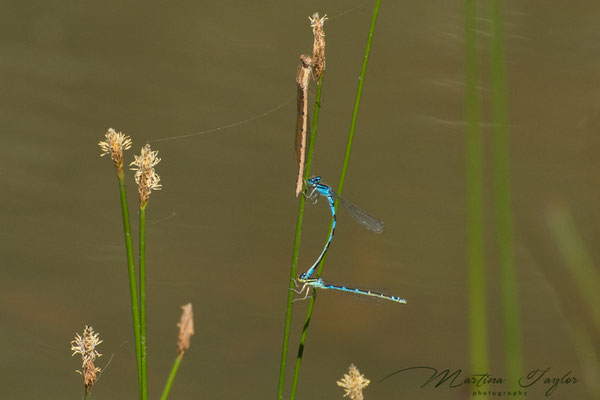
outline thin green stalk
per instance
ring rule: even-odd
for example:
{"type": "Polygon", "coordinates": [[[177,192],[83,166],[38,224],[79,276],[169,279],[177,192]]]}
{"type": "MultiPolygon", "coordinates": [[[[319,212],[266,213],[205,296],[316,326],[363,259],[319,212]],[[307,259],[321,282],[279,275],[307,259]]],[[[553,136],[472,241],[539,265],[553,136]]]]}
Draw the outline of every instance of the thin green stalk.
{"type": "Polygon", "coordinates": [[[501,2],[497,0],[492,0],[491,9],[492,32],[491,61],[492,107],[492,120],[494,128],[493,142],[494,168],[496,231],[496,237],[499,253],[499,265],[500,269],[502,316],[504,344],[508,381],[515,382],[522,374],[522,357],[519,307],[516,272],[514,262],[513,216],[511,204],[511,192],[509,154],[509,139],[507,125],[506,87],[504,49],[502,26],[501,2]]]}
{"type": "Polygon", "coordinates": [[[555,205],[547,211],[547,218],[550,230],[556,242],[559,251],[566,265],[571,277],[577,286],[579,293],[589,308],[596,330],[600,332],[600,293],[597,288],[600,287],[600,275],[592,257],[585,245],[585,243],[578,229],[569,209],[562,205],[555,205]]]}
{"type": "MultiPolygon", "coordinates": [[[[376,0],[372,16],[367,42],[365,48],[361,73],[359,78],[353,113],[350,127],[348,137],[345,156],[343,163],[337,190],[338,195],[342,193],[344,183],[350,156],[355,130],[362,93],[371,47],[373,37],[378,15],[381,0],[376,0]]],[[[336,210],[338,203],[336,199],[336,210]]],[[[319,277],[321,271],[319,269],[319,277]]]]}
{"type": "Polygon", "coordinates": [[[473,371],[487,371],[488,360],[487,351],[487,335],[485,285],[483,206],[483,159],[482,140],[479,117],[480,111],[479,97],[477,91],[478,66],[477,61],[476,32],[477,0],[465,0],[465,35],[466,101],[465,108],[467,125],[466,130],[466,186],[467,208],[467,244],[468,264],[470,325],[469,330],[471,366],[473,371]]]}
{"type": "MultiPolygon", "coordinates": [[[[294,400],[298,381],[300,366],[303,350],[308,328],[309,325],[316,296],[315,292],[310,300],[306,318],[300,340],[299,348],[296,360],[292,385],[290,396],[290,400],[294,400]]],[[[307,161],[305,169],[305,180],[310,174],[311,165],[313,156],[320,109],[320,103],[322,88],[322,77],[317,84],[317,94],[315,104],[315,109],[311,133],[311,138],[307,157],[307,161]]],[[[305,201],[303,198],[303,204],[305,201]]],[[[294,278],[295,276],[295,270],[294,272],[294,278]]]]}
{"type": "Polygon", "coordinates": [[[302,360],[305,343],[308,330],[315,302],[316,301],[317,291],[313,289],[313,294],[308,306],[307,313],[300,338],[300,342],[297,354],[293,380],[292,384],[290,400],[294,400],[298,382],[299,377],[300,365],[302,360]]]}
{"type": "Polygon", "coordinates": [[[140,397],[142,394],[142,375],[141,352],[140,327],[140,315],[138,307],[138,302],[137,287],[135,273],[134,256],[133,254],[131,229],[129,220],[127,198],[124,179],[124,173],[121,169],[117,174],[119,182],[120,195],[124,233],[127,258],[132,313],[134,334],[136,350],[136,358],[137,362],[140,397]]]}
{"type": "Polygon", "coordinates": [[[168,378],[163,391],[161,398],[161,400],[166,400],[168,397],[177,372],[182,360],[182,355],[179,355],[175,360],[168,378]]]}
{"type": "Polygon", "coordinates": [[[146,325],[146,279],[145,256],[145,236],[146,214],[146,205],[140,205],[139,226],[139,274],[140,296],[140,328],[141,350],[142,393],[142,400],[147,400],[147,390],[148,386],[147,377],[147,348],[146,325]]]}
{"type": "MultiPolygon", "coordinates": [[[[289,337],[292,312],[292,305],[294,296],[295,280],[297,272],[297,266],[304,208],[305,206],[305,196],[300,197],[294,244],[292,264],[290,272],[290,276],[287,305],[283,339],[278,392],[278,400],[283,399],[283,394],[285,379],[285,372],[289,342],[289,337]]],[[[314,113],[308,152],[306,157],[305,166],[304,178],[307,178],[310,174],[318,124],[323,77],[321,77],[317,83],[317,89],[314,113]]]]}
{"type": "MultiPolygon", "coordinates": [[[[355,130],[362,92],[365,79],[372,41],[377,20],[381,0],[376,0],[372,16],[367,42],[365,48],[362,66],[357,89],[354,108],[347,141],[346,150],[337,191],[341,193],[343,186],[349,161],[355,130]]],[[[299,376],[299,372],[308,329],[312,315],[316,298],[316,292],[310,300],[300,341],[295,368],[290,399],[294,400],[299,376]]],[[[317,277],[321,277],[326,258],[324,257],[317,270],[317,277]]],[[[336,199],[335,208],[337,209],[338,203],[336,199]]]]}
{"type": "MultiPolygon", "coordinates": [[[[577,292],[587,307],[588,314],[585,307],[580,307],[576,309],[565,309],[565,303],[574,304],[571,296],[566,296],[567,292],[556,288],[558,301],[563,305],[561,314],[569,321],[569,331],[573,348],[579,359],[580,369],[586,371],[589,376],[600,376],[600,367],[597,354],[598,334],[600,330],[600,293],[598,289],[600,285],[600,273],[586,245],[569,208],[564,204],[553,204],[546,209],[546,220],[550,231],[566,268],[561,274],[566,280],[568,275],[577,286],[577,292]],[[589,315],[595,327],[588,324],[586,320],[589,315]]],[[[600,398],[600,391],[597,385],[588,385],[588,392],[592,394],[592,398],[600,398]]]]}
{"type": "Polygon", "coordinates": [[[91,388],[85,387],[84,392],[84,400],[90,400],[92,399],[91,392],[91,388]]]}
{"type": "Polygon", "coordinates": [[[290,276],[286,314],[284,325],[284,330],[282,347],[279,382],[277,400],[283,399],[283,393],[285,381],[285,373],[288,349],[289,345],[289,338],[292,313],[292,307],[294,295],[295,281],[299,251],[299,247],[304,208],[306,200],[304,196],[301,196],[300,199],[297,219],[293,253],[292,266],[290,272],[290,276]]]}

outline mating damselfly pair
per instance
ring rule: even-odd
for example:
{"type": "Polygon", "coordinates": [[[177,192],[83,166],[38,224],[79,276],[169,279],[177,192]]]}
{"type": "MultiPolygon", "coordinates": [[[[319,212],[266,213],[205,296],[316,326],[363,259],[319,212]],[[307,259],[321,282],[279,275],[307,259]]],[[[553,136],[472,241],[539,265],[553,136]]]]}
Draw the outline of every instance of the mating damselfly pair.
{"type": "Polygon", "coordinates": [[[338,196],[332,188],[322,182],[322,178],[318,176],[312,178],[307,181],[307,189],[305,195],[308,199],[316,202],[319,195],[326,198],[331,211],[332,219],[330,232],[326,243],[321,253],[313,265],[306,272],[299,275],[296,282],[303,286],[295,292],[302,294],[305,291],[304,299],[308,298],[310,289],[330,289],[385,299],[399,303],[406,304],[406,300],[396,296],[392,296],[364,289],[352,288],[330,284],[318,277],[312,277],[315,270],[324,257],[332,241],[334,235],[336,224],[335,198],[341,203],[351,216],[368,229],[376,233],[382,233],[384,225],[382,221],[370,215],[359,207],[338,196]]]}

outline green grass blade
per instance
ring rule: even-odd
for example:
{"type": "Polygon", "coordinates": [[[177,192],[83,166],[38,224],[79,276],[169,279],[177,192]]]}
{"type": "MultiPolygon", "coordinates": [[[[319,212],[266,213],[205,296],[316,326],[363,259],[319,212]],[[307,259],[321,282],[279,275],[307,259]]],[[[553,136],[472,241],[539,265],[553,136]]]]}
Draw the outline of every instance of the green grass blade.
{"type": "Polygon", "coordinates": [[[513,214],[511,204],[511,192],[509,150],[509,140],[507,124],[507,105],[503,29],[503,22],[501,10],[501,1],[493,0],[491,4],[491,20],[492,24],[491,47],[492,120],[493,126],[493,167],[496,227],[496,237],[499,254],[503,335],[508,381],[517,381],[522,374],[522,357],[519,304],[514,256],[513,214]]]}
{"type": "MultiPolygon", "coordinates": [[[[278,389],[278,400],[283,399],[283,394],[285,379],[285,372],[289,343],[289,337],[292,313],[292,307],[294,295],[293,289],[295,288],[295,278],[297,274],[297,267],[304,209],[306,200],[304,196],[300,196],[293,253],[292,265],[290,271],[290,277],[284,329],[278,389]]],[[[317,89],[313,119],[309,146],[306,158],[304,176],[305,180],[310,174],[316,138],[320,108],[320,103],[322,92],[323,75],[317,83],[317,89]]],[[[295,395],[292,393],[291,398],[295,395]]]]}
{"type": "Polygon", "coordinates": [[[473,371],[486,371],[488,363],[487,346],[487,326],[486,315],[484,245],[483,190],[483,169],[482,138],[479,119],[480,111],[479,97],[477,91],[477,81],[479,74],[478,64],[476,23],[478,2],[474,0],[465,0],[465,35],[466,101],[465,108],[467,125],[466,130],[466,180],[467,214],[467,244],[469,291],[469,328],[471,367],[473,371]]]}
{"type": "Polygon", "coordinates": [[[147,400],[147,390],[148,386],[147,377],[147,348],[146,325],[146,279],[145,256],[145,237],[146,215],[146,206],[140,206],[139,227],[139,274],[140,296],[140,336],[141,352],[142,394],[142,400],[147,400]]]}
{"type": "MultiPolygon", "coordinates": [[[[363,86],[365,81],[366,72],[374,33],[379,11],[381,0],[376,0],[372,16],[371,23],[365,48],[361,70],[359,78],[352,117],[347,142],[345,157],[342,166],[339,182],[337,188],[337,193],[342,194],[346,174],[350,157],[359,109],[362,93],[363,86]]],[[[336,210],[337,208],[337,201],[336,199],[336,210]]]]}
{"type": "Polygon", "coordinates": [[[140,394],[140,398],[142,394],[142,380],[141,357],[140,322],[140,315],[138,305],[138,299],[134,260],[130,222],[129,218],[127,198],[123,173],[118,173],[121,206],[124,232],[125,243],[128,267],[128,274],[130,286],[130,293],[132,314],[137,363],[140,394]]]}
{"type": "Polygon", "coordinates": [[[317,292],[313,290],[313,294],[308,307],[307,312],[300,339],[300,342],[297,354],[293,380],[292,384],[290,400],[294,400],[297,388],[299,376],[300,366],[302,360],[305,343],[308,330],[314,306],[316,300],[317,292]]]}
{"type": "Polygon", "coordinates": [[[295,279],[297,268],[297,264],[299,252],[299,247],[305,202],[305,197],[301,195],[300,199],[296,227],[296,233],[294,243],[292,266],[290,270],[290,276],[286,314],[284,325],[284,330],[282,346],[278,392],[277,400],[283,399],[283,394],[285,379],[285,373],[288,350],[290,329],[292,313],[292,308],[294,293],[292,290],[295,286],[295,279]]]}
{"type": "Polygon", "coordinates": [[[586,304],[587,304],[597,331],[600,332],[600,292],[598,289],[600,286],[600,275],[591,255],[585,247],[583,239],[578,231],[569,209],[563,206],[556,205],[550,208],[547,214],[549,227],[570,274],[586,304]]]}
{"type": "Polygon", "coordinates": [[[182,356],[177,356],[171,370],[163,391],[161,398],[161,400],[165,400],[167,399],[169,394],[176,375],[182,360],[182,356]]]}

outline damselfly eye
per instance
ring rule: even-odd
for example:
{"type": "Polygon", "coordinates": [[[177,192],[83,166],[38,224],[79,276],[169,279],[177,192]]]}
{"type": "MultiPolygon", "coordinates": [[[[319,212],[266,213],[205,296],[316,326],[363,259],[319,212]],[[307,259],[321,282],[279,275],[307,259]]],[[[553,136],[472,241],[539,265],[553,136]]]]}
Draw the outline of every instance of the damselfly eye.
{"type": "Polygon", "coordinates": [[[319,184],[322,178],[320,176],[316,176],[311,178],[307,181],[308,185],[309,185],[313,186],[319,184]]]}

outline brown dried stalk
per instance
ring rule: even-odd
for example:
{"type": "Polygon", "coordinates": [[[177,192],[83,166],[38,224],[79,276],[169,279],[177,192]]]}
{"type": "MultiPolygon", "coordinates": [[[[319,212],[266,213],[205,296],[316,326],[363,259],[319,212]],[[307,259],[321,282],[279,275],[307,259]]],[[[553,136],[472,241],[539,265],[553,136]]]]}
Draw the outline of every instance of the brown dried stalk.
{"type": "Polygon", "coordinates": [[[301,64],[298,68],[296,80],[298,89],[297,94],[297,119],[295,145],[295,155],[298,166],[298,172],[296,192],[296,198],[302,190],[306,151],[308,119],[308,89],[310,77],[311,66],[311,58],[305,55],[300,55],[301,64]]]}

